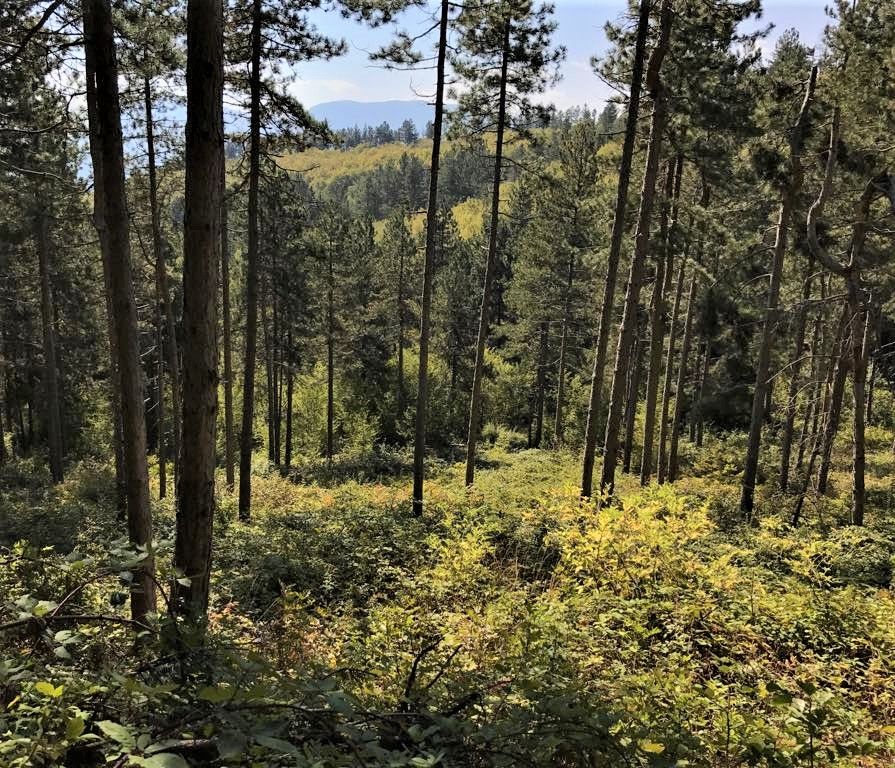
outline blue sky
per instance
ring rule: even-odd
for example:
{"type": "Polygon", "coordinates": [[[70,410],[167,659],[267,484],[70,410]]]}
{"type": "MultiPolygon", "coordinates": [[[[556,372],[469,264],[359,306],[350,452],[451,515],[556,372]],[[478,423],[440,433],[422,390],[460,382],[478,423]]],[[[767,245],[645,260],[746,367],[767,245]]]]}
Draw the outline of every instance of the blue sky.
{"type": "MultiPolygon", "coordinates": [[[[347,55],[328,62],[309,62],[297,69],[289,90],[307,106],[334,100],[372,101],[423,98],[432,91],[431,72],[396,72],[384,70],[368,62],[367,52],[377,48],[390,38],[390,29],[370,30],[333,12],[320,11],[312,18],[322,32],[346,39],[349,49],[347,55]]],[[[602,30],[605,21],[619,19],[624,11],[625,0],[555,0],[558,28],[554,40],[567,47],[567,58],[562,67],[563,78],[545,99],[561,108],[584,104],[599,106],[610,95],[608,90],[592,73],[589,62],[591,56],[602,52],[607,44],[602,30]]],[[[765,46],[772,50],[776,36],[789,27],[795,27],[806,44],[819,44],[826,23],[825,0],[765,0],[761,25],[772,23],[776,26],[765,46]]],[[[412,32],[423,28],[421,16],[406,15],[400,26],[412,32]]]]}

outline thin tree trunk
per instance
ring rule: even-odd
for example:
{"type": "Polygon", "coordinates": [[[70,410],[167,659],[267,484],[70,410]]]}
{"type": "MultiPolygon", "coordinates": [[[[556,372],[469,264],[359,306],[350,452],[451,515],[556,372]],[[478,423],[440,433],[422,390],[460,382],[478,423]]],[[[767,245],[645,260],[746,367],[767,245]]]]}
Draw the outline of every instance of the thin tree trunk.
{"type": "Polygon", "coordinates": [[[833,348],[836,352],[835,362],[831,361],[827,379],[828,383],[824,401],[823,429],[816,433],[813,450],[810,455],[791,519],[793,526],[800,523],[804,501],[808,491],[816,462],[820,458],[817,489],[819,494],[825,493],[829,472],[830,459],[838,427],[845,382],[847,373],[848,343],[848,303],[843,306],[843,313],[834,342],[833,348]]]}
{"type": "Polygon", "coordinates": [[[867,342],[866,326],[862,296],[857,270],[850,272],[847,288],[851,315],[851,341],[853,388],[853,493],[851,516],[851,524],[860,526],[864,524],[865,506],[865,481],[866,459],[865,435],[866,397],[866,374],[867,370],[865,350],[867,342]]]}
{"type": "MultiPolygon", "coordinates": [[[[821,398],[822,380],[821,376],[823,360],[826,359],[826,327],[824,323],[824,303],[827,293],[826,287],[827,281],[821,278],[821,302],[815,319],[812,352],[812,386],[807,407],[805,413],[800,437],[796,462],[796,471],[801,471],[806,447],[810,435],[812,440],[816,438],[818,430],[820,415],[822,411],[820,402],[821,398]]],[[[824,387],[824,397],[827,392],[824,387]]],[[[828,382],[830,377],[825,377],[828,382]]],[[[833,355],[831,350],[829,357],[833,355]]],[[[828,368],[833,369],[831,364],[828,368]]]]}
{"type": "Polygon", "coordinates": [[[327,334],[326,340],[327,358],[327,408],[326,457],[327,471],[331,474],[334,449],[334,335],[335,331],[334,316],[334,289],[333,246],[332,241],[328,249],[327,276],[327,308],[326,312],[327,334]]]}
{"type": "Polygon", "coordinates": [[[573,249],[569,257],[562,316],[560,348],[558,364],[558,372],[554,432],[554,443],[557,448],[562,447],[564,436],[564,412],[566,363],[571,307],[572,290],[574,278],[576,253],[573,249]]]}
{"type": "Polygon", "coordinates": [[[696,428],[694,439],[696,447],[701,448],[704,442],[705,422],[704,406],[705,388],[707,383],[710,361],[710,341],[707,337],[704,341],[704,350],[701,370],[699,376],[698,386],[696,396],[696,402],[697,412],[695,420],[696,428]]]}
{"type": "MultiPolygon", "coordinates": [[[[86,40],[95,64],[96,115],[104,189],[104,210],[109,254],[114,254],[109,263],[109,283],[118,350],[118,362],[124,453],[124,478],[126,483],[128,528],[131,544],[136,547],[150,547],[152,542],[152,522],[149,504],[149,487],[146,457],[146,429],[136,307],[133,289],[120,110],[117,63],[111,9],[107,0],[86,0],[88,12],[85,16],[86,40]]],[[[145,559],[136,567],[131,592],[131,611],[134,620],[143,621],[156,609],[153,553],[148,549],[145,559]]]]}
{"type": "MultiPolygon", "coordinates": [[[[646,347],[645,331],[646,327],[646,317],[641,317],[638,321],[638,328],[633,351],[634,366],[629,370],[626,388],[624,420],[625,425],[622,464],[623,472],[627,474],[631,472],[637,409],[644,354],[646,347]]],[[[639,315],[646,314],[640,311],[639,315]]]]}
{"type": "Polygon", "coordinates": [[[669,482],[675,482],[678,475],[678,468],[680,428],[680,422],[683,410],[683,398],[691,344],[693,319],[698,283],[696,271],[691,275],[688,296],[687,311],[684,324],[684,332],[681,348],[680,362],[678,367],[675,391],[675,400],[670,431],[670,442],[667,477],[669,482]]]}
{"type": "Polygon", "coordinates": [[[396,405],[395,425],[397,429],[404,414],[405,408],[404,352],[405,338],[405,325],[406,313],[404,292],[405,288],[404,265],[405,258],[404,249],[401,247],[399,255],[399,267],[397,289],[397,314],[398,320],[396,405]]]}
{"type": "MultiPolygon", "coordinates": [[[[221,295],[223,319],[224,396],[225,406],[225,473],[227,489],[232,492],[235,484],[233,391],[232,336],[230,296],[230,268],[229,235],[226,194],[222,194],[221,213],[221,295]]],[[[222,185],[225,189],[226,180],[224,172],[222,185]]]]}
{"type": "Polygon", "coordinates": [[[418,379],[414,442],[412,506],[415,516],[421,516],[423,512],[424,475],[428,389],[428,353],[430,337],[431,310],[436,238],[438,182],[444,103],[445,67],[450,0],[441,0],[436,70],[436,86],[434,108],[432,147],[426,221],[426,240],[423,279],[423,288],[420,310],[420,334],[418,379]]]}
{"type": "Polygon", "coordinates": [[[167,486],[166,435],[164,377],[164,339],[160,287],[156,280],[156,340],[157,346],[156,353],[156,415],[157,447],[159,486],[159,499],[167,498],[167,486]]]}
{"type": "Polygon", "coordinates": [[[96,63],[93,48],[88,41],[91,7],[92,0],[82,0],[82,11],[85,41],[85,87],[88,122],[88,137],[93,175],[93,223],[98,235],[103,267],[104,290],[110,365],[109,388],[109,397],[115,477],[116,505],[119,520],[125,520],[127,507],[127,492],[125,483],[123,437],[121,410],[121,394],[118,384],[118,342],[112,305],[109,270],[112,257],[110,251],[108,230],[106,224],[104,183],[102,169],[102,155],[96,87],[96,63]]]}
{"type": "Polygon", "coordinates": [[[217,345],[217,293],[224,163],[223,105],[223,8],[219,0],[189,0],[187,14],[187,113],[185,159],[184,286],[184,321],[183,434],[181,468],[179,480],[174,562],[175,571],[190,579],[188,586],[177,578],[172,585],[172,608],[198,622],[206,617],[209,596],[213,523],[215,507],[216,430],[218,398],[217,345]]]}
{"type": "Polygon", "coordinates": [[[480,312],[468,423],[465,480],[467,486],[474,484],[475,457],[481,414],[481,391],[484,368],[484,358],[488,332],[492,287],[497,266],[497,252],[500,193],[502,174],[503,146],[506,115],[508,61],[509,61],[511,24],[508,17],[504,22],[502,58],[498,104],[497,127],[492,189],[489,241],[480,312]]]}
{"type": "Polygon", "coordinates": [[[801,380],[800,376],[804,352],[808,305],[811,294],[813,263],[813,258],[808,261],[808,273],[803,283],[802,304],[799,310],[796,322],[795,345],[793,359],[790,365],[790,378],[783,432],[781,439],[781,457],[779,483],[779,488],[784,492],[788,491],[792,442],[796,417],[798,393],[800,388],[801,380]]]}
{"type": "Polygon", "coordinates": [[[143,83],[144,106],[147,137],[148,175],[152,234],[155,263],[156,290],[164,313],[166,327],[167,343],[165,349],[172,396],[172,442],[175,484],[179,473],[180,448],[181,440],[181,391],[180,372],[174,315],[168,287],[168,281],[158,202],[156,161],[151,86],[147,76],[143,83]]]}
{"type": "MultiPolygon", "coordinates": [[[[659,484],[665,482],[667,478],[669,462],[667,448],[670,427],[669,423],[671,391],[671,381],[674,370],[676,339],[677,327],[683,291],[686,262],[685,256],[679,265],[672,311],[669,328],[662,398],[657,472],[659,484]]],[[[685,361],[681,359],[681,368],[685,367],[685,361]]]]}
{"type": "MultiPolygon", "coordinates": [[[[292,458],[293,416],[294,378],[294,371],[291,363],[287,370],[286,403],[286,413],[284,459],[284,465],[287,475],[291,467],[292,458]]],[[[291,331],[289,342],[291,348],[291,331]]]]}
{"type": "Polygon", "coordinates": [[[802,147],[809,106],[813,98],[817,75],[816,65],[811,71],[804,99],[795,125],[789,140],[790,148],[790,178],[782,196],[779,211],[768,292],[767,306],[760,340],[747,451],[745,459],[740,502],[740,511],[747,520],[751,520],[754,503],[762,429],[766,414],[766,401],[769,385],[770,356],[780,312],[779,295],[790,220],[794,204],[802,183],[801,160],[802,147]]]}
{"type": "Polygon", "coordinates": [[[671,265],[667,264],[671,254],[669,218],[672,206],[676,205],[674,198],[674,192],[676,173],[676,165],[669,160],[667,167],[667,175],[664,185],[665,199],[662,208],[660,231],[661,251],[657,254],[655,277],[650,306],[650,332],[649,365],[647,376],[640,476],[640,482],[643,487],[648,484],[652,476],[658,390],[665,337],[666,291],[669,287],[666,272],[671,273],[671,265]]]}
{"type": "Polygon", "coordinates": [[[246,285],[245,349],[243,371],[243,401],[240,443],[239,516],[242,521],[249,521],[251,506],[251,466],[252,462],[255,370],[257,351],[259,224],[260,140],[260,113],[262,25],[262,0],[252,0],[250,87],[249,170],[247,258],[245,279],[246,285]]]}
{"type": "Polygon", "coordinates": [[[35,237],[38,255],[40,282],[41,308],[44,361],[43,375],[44,379],[44,392],[46,400],[50,474],[54,483],[60,483],[63,479],[63,449],[61,415],[55,331],[53,320],[54,310],[50,260],[50,243],[46,210],[41,207],[36,214],[35,223],[35,237]]]}
{"type": "Polygon", "coordinates": [[[634,150],[636,141],[641,89],[647,40],[649,29],[650,0],[640,0],[637,31],[632,68],[632,75],[616,198],[601,308],[590,388],[582,470],[582,497],[587,498],[592,495],[593,473],[596,451],[604,372],[607,360],[608,341],[612,320],[622,242],[624,236],[628,194],[634,150]]]}
{"type": "Polygon", "coordinates": [[[535,430],[532,447],[539,448],[543,438],[543,430],[546,396],[546,370],[549,345],[549,331],[547,322],[542,322],[540,328],[538,361],[536,379],[535,418],[535,430]]]}
{"type": "Polygon", "coordinates": [[[275,394],[274,373],[274,366],[270,325],[268,320],[267,307],[269,300],[269,296],[266,300],[262,301],[260,310],[261,314],[261,321],[264,345],[266,407],[267,411],[266,419],[267,433],[267,450],[269,463],[275,463],[275,450],[276,438],[274,424],[274,398],[275,394]]]}

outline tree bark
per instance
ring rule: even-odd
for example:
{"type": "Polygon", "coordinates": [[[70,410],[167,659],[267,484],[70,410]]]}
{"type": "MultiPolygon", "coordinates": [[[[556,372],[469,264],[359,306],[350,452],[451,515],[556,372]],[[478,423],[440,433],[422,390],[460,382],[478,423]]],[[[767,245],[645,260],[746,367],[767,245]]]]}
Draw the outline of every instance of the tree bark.
{"type": "Polygon", "coordinates": [[[205,620],[208,605],[215,498],[216,431],[218,396],[217,352],[217,292],[224,162],[223,109],[223,7],[217,0],[189,0],[187,10],[187,113],[185,159],[184,296],[183,325],[184,329],[183,428],[181,469],[179,479],[174,563],[175,571],[190,579],[188,585],[177,579],[172,585],[172,609],[197,621],[205,620]]]}
{"type": "Polygon", "coordinates": [[[105,225],[108,239],[109,269],[109,284],[117,343],[124,463],[124,478],[126,485],[128,529],[131,545],[147,549],[145,558],[135,570],[131,591],[131,610],[133,619],[141,622],[156,609],[152,545],[152,522],[149,504],[149,487],[146,457],[146,431],[143,392],[143,373],[140,361],[136,306],[133,289],[120,108],[118,85],[118,70],[111,10],[108,0],[85,0],[88,12],[85,16],[86,47],[90,49],[95,67],[96,111],[103,188],[105,225]]]}
{"type": "MultiPolygon", "coordinates": [[[[673,376],[675,358],[676,336],[685,275],[686,258],[683,258],[679,266],[669,328],[662,398],[658,455],[657,478],[660,484],[667,480],[668,468],[669,464],[667,447],[669,436],[669,425],[671,389],[671,380],[673,376]]],[[[685,362],[682,357],[681,366],[685,367],[685,362]]]]}
{"type": "Polygon", "coordinates": [[[660,75],[661,65],[667,51],[672,23],[671,0],[664,0],[661,14],[659,40],[651,56],[647,70],[647,87],[652,97],[653,111],[634,247],[629,274],[623,314],[618,340],[604,446],[604,456],[600,487],[600,498],[611,498],[614,491],[620,424],[624,402],[626,377],[630,359],[646,256],[649,246],[650,229],[667,108],[666,97],[660,75]]]}
{"type": "Polygon", "coordinates": [[[634,52],[631,83],[613,221],[596,344],[589,397],[582,471],[582,497],[587,498],[592,494],[593,475],[602,395],[603,380],[606,363],[609,334],[612,321],[622,241],[624,236],[628,194],[637,130],[646,45],[649,29],[650,0],[640,0],[637,33],[634,52]]]}
{"type": "Polygon", "coordinates": [[[115,476],[116,504],[119,520],[126,520],[127,496],[124,469],[124,457],[121,409],[121,395],[118,383],[118,342],[112,305],[109,270],[112,257],[110,251],[108,231],[106,224],[105,203],[105,191],[102,169],[102,152],[96,88],[96,59],[93,46],[89,43],[91,10],[91,3],[95,0],[82,0],[82,10],[85,44],[85,90],[89,130],[88,134],[89,148],[93,173],[93,203],[92,220],[97,233],[102,259],[110,367],[109,386],[109,396],[115,476]]]}
{"type": "MultiPolygon", "coordinates": [[[[227,489],[232,492],[235,485],[233,389],[232,341],[230,294],[230,268],[229,235],[227,208],[227,197],[224,193],[221,204],[221,296],[223,320],[224,399],[225,405],[225,474],[227,489]]],[[[226,168],[221,185],[225,188],[226,180],[226,168]]]]}
{"type": "Polygon", "coordinates": [[[238,506],[240,519],[247,522],[250,518],[251,500],[251,467],[252,463],[255,369],[257,353],[259,226],[260,140],[260,112],[262,25],[262,0],[252,0],[251,54],[250,73],[249,180],[247,221],[248,227],[246,271],[246,299],[245,346],[243,372],[243,401],[240,443],[239,500],[238,506]]]}
{"type": "Polygon", "coordinates": [[[41,204],[35,218],[35,236],[39,266],[44,366],[43,372],[46,403],[49,462],[51,477],[54,483],[61,483],[63,479],[63,447],[58,368],[56,349],[56,334],[53,321],[54,305],[51,277],[49,225],[46,212],[41,204]]]}
{"type": "Polygon", "coordinates": [[[546,395],[546,372],[549,343],[549,330],[548,325],[545,320],[540,326],[538,363],[536,377],[535,418],[535,432],[531,447],[540,448],[543,437],[543,431],[546,395]]]}
{"type": "MultiPolygon", "coordinates": [[[[638,320],[638,326],[632,354],[635,363],[628,373],[628,380],[626,386],[624,421],[625,428],[622,455],[622,471],[627,474],[631,472],[636,422],[636,417],[643,363],[644,351],[646,347],[645,336],[646,318],[641,316],[638,320]]],[[[645,315],[643,311],[639,311],[638,315],[645,315]]]]}
{"type": "Polygon", "coordinates": [[[769,285],[766,311],[760,340],[747,451],[745,459],[740,502],[740,511],[747,521],[752,517],[762,429],[766,414],[766,400],[769,382],[770,358],[774,335],[779,318],[779,294],[790,221],[793,207],[802,184],[801,155],[808,110],[814,94],[817,76],[816,65],[811,71],[803,103],[789,139],[790,153],[790,177],[780,203],[769,285]]]}
{"type": "Polygon", "coordinates": [[[497,252],[500,193],[502,177],[503,148],[506,114],[508,64],[510,52],[510,40],[511,24],[508,17],[504,22],[502,56],[498,104],[497,127],[492,189],[489,241],[480,312],[468,423],[465,480],[467,486],[473,485],[475,470],[475,457],[481,414],[481,391],[484,368],[484,358],[488,332],[492,287],[497,265],[497,252]]]}
{"type": "Polygon", "coordinates": [[[669,160],[664,188],[665,199],[662,208],[660,231],[662,247],[657,255],[655,277],[650,307],[650,332],[649,365],[647,377],[640,477],[640,484],[645,487],[651,480],[653,468],[653,449],[655,434],[657,401],[663,350],[665,340],[666,294],[667,284],[666,271],[670,274],[671,270],[668,262],[671,253],[669,216],[674,205],[674,192],[676,173],[676,165],[669,160]]]}
{"type": "Polygon", "coordinates": [[[798,394],[801,382],[800,376],[804,352],[808,305],[810,300],[813,274],[813,257],[808,264],[808,272],[803,283],[802,304],[799,309],[796,322],[795,343],[794,354],[790,366],[790,378],[783,432],[781,439],[781,458],[779,482],[779,489],[785,493],[788,489],[792,443],[797,407],[798,394]]]}
{"type": "Polygon", "coordinates": [[[571,307],[572,290],[574,280],[576,253],[572,248],[569,257],[561,323],[561,335],[558,365],[556,403],[554,429],[554,443],[557,448],[562,447],[564,438],[564,412],[566,363],[571,307]]]}
{"type": "MultiPolygon", "coordinates": [[[[171,428],[175,484],[179,473],[181,434],[181,386],[175,322],[172,304],[170,299],[158,200],[157,176],[151,86],[147,76],[143,82],[144,96],[144,105],[147,139],[148,173],[152,235],[155,266],[156,292],[163,311],[166,328],[167,343],[165,347],[167,367],[170,380],[172,409],[171,428]]],[[[160,366],[160,391],[163,391],[163,378],[160,366]]]]}
{"type": "Polygon", "coordinates": [[[684,332],[681,348],[680,362],[678,367],[675,391],[675,400],[670,431],[670,444],[668,462],[667,478],[669,482],[674,482],[677,478],[679,465],[678,460],[679,453],[680,423],[683,410],[683,398],[691,344],[693,319],[698,285],[698,276],[695,271],[691,276],[688,297],[687,311],[684,326],[684,332]]]}
{"type": "Polygon", "coordinates": [[[431,159],[426,221],[426,241],[424,262],[423,287],[420,310],[420,333],[418,379],[414,442],[412,506],[415,516],[422,516],[424,501],[424,475],[428,386],[428,353],[430,337],[432,290],[435,254],[438,195],[438,182],[444,103],[445,67],[450,0],[441,0],[436,70],[436,82],[431,159]]]}

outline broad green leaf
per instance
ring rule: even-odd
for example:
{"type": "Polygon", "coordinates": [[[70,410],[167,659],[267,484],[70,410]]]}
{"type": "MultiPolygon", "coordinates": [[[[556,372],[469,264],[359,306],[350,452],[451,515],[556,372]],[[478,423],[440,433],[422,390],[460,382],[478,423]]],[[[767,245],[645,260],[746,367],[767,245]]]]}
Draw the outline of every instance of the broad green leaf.
{"type": "Polygon", "coordinates": [[[126,747],[131,748],[135,747],[135,737],[131,731],[125,726],[113,721],[106,720],[97,722],[98,727],[106,737],[126,747]]]}
{"type": "Polygon", "coordinates": [[[640,749],[645,752],[653,754],[659,754],[665,751],[665,745],[647,740],[642,740],[639,744],[640,749]]]}
{"type": "Polygon", "coordinates": [[[45,681],[41,681],[36,683],[34,687],[36,691],[50,698],[59,698],[62,694],[64,690],[64,686],[55,687],[50,683],[45,681]]]}
{"type": "Polygon", "coordinates": [[[84,732],[85,722],[82,717],[72,717],[67,720],[66,727],[66,739],[70,741],[78,738],[84,732]]]}

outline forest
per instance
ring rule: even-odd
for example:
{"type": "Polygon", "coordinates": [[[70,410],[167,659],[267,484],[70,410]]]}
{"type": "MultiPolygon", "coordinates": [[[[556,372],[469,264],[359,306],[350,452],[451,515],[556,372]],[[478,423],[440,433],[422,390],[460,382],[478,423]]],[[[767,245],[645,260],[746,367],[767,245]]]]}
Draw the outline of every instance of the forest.
{"type": "Polygon", "coordinates": [[[889,0],[831,0],[818,44],[766,22],[761,0],[627,0],[611,18],[587,6],[608,44],[591,58],[587,75],[614,95],[558,110],[549,99],[569,64],[552,2],[521,0],[0,0],[0,767],[145,768],[408,767],[881,768],[895,764],[895,207],[895,5],[889,0]],[[332,67],[349,49],[331,19],[379,35],[369,65],[414,74],[432,120],[334,129],[314,118],[290,86],[307,65],[332,67]]]}

